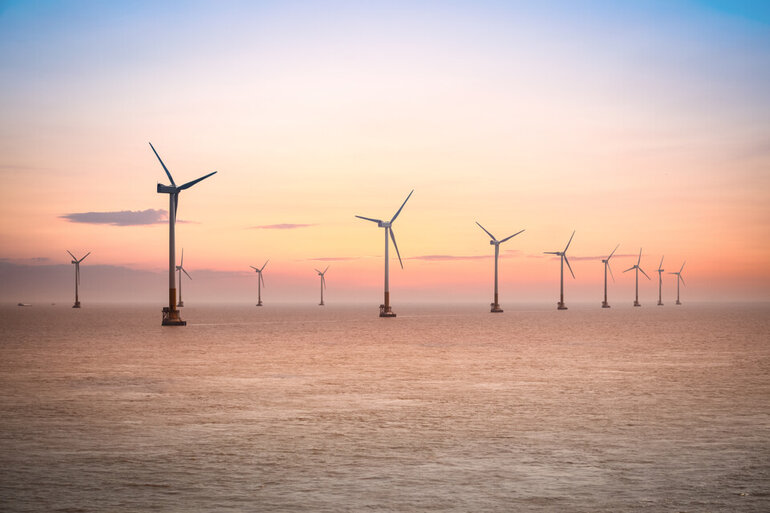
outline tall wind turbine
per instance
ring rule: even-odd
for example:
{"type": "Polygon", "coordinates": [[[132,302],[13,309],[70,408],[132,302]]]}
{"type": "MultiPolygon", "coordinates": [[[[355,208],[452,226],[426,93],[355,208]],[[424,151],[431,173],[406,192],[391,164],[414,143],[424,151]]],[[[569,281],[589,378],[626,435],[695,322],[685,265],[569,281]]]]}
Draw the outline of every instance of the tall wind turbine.
{"type": "Polygon", "coordinates": [[[162,325],[167,326],[185,326],[186,322],[181,319],[176,304],[176,290],[174,274],[175,268],[175,227],[179,193],[183,190],[187,189],[216,173],[215,171],[192,181],[186,183],[180,186],[177,186],[172,176],[155,149],[150,142],[152,149],[162,166],[171,183],[170,186],[157,183],[157,193],[164,193],[169,194],[169,307],[163,307],[163,314],[162,325]]]}
{"type": "Polygon", "coordinates": [[[606,259],[602,259],[602,263],[604,264],[604,300],[602,303],[602,308],[610,308],[607,298],[607,271],[609,271],[614,283],[615,282],[609,262],[610,258],[614,255],[619,246],[619,243],[616,247],[606,259]]]}
{"type": "Polygon", "coordinates": [[[639,256],[638,259],[637,264],[628,269],[624,271],[624,273],[632,270],[636,270],[636,285],[635,300],[633,304],[634,307],[639,307],[641,306],[638,300],[638,275],[640,270],[649,281],[650,277],[641,269],[640,264],[641,256],[642,252],[642,248],[640,248],[639,256]]]}
{"type": "Polygon", "coordinates": [[[183,267],[183,258],[184,252],[183,248],[181,258],[180,265],[176,266],[176,269],[178,273],[179,298],[177,305],[179,307],[185,307],[182,299],[182,271],[189,279],[193,279],[183,267]]]}
{"type": "Polygon", "coordinates": [[[684,281],[683,277],[681,275],[683,269],[686,262],[685,260],[682,265],[679,272],[669,272],[669,274],[672,274],[677,275],[677,294],[676,305],[681,305],[680,298],[680,292],[679,283],[685,284],[684,281]]]}
{"type": "Polygon", "coordinates": [[[662,267],[664,256],[662,256],[659,266],[657,270],[659,277],[659,299],[657,305],[659,306],[663,306],[662,299],[662,272],[663,274],[664,270],[662,267]]]}
{"type": "Polygon", "coordinates": [[[396,314],[391,310],[389,294],[389,267],[388,236],[392,239],[400,264],[403,270],[403,265],[393,232],[392,225],[402,210],[414,191],[413,189],[407,197],[401,206],[390,221],[385,221],[356,215],[355,217],[377,223],[379,227],[384,228],[385,234],[385,257],[384,280],[384,304],[380,304],[380,317],[396,317],[396,314]]]}
{"type": "Polygon", "coordinates": [[[561,260],[560,269],[560,300],[557,304],[557,310],[566,310],[567,308],[564,303],[563,271],[565,260],[574,280],[575,276],[572,270],[568,260],[566,256],[566,252],[574,236],[575,232],[573,229],[573,233],[563,251],[559,252],[544,252],[544,254],[551,254],[555,255],[560,256],[561,260]]]}
{"type": "Polygon", "coordinates": [[[72,308],[81,308],[80,301],[79,303],[78,289],[80,281],[80,274],[79,265],[86,257],[90,255],[90,252],[80,259],[78,259],[68,250],[67,251],[73,260],[70,262],[75,265],[75,302],[72,308]]]}
{"type": "Polygon", "coordinates": [[[489,243],[495,247],[494,275],[494,300],[491,304],[491,312],[498,313],[503,312],[498,303],[498,268],[499,246],[510,239],[524,231],[522,230],[506,238],[499,241],[477,221],[476,223],[491,239],[489,243]]]}
{"type": "Polygon", "coordinates": [[[269,261],[269,258],[261,268],[253,267],[255,266],[250,266],[258,275],[258,302],[255,306],[263,306],[261,298],[261,288],[264,284],[264,280],[262,274],[262,272],[266,266],[269,261]]]}
{"type": "Polygon", "coordinates": [[[320,289],[321,295],[321,299],[319,305],[320,306],[324,306],[323,294],[325,287],[326,289],[325,274],[329,267],[328,265],[327,267],[323,272],[318,270],[319,269],[313,269],[317,272],[321,279],[320,289]]]}

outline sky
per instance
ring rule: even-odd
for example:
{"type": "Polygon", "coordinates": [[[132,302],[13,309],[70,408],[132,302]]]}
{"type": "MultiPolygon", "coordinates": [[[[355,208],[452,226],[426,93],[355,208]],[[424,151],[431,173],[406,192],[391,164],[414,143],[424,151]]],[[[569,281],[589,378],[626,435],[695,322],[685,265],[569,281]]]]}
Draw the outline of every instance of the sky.
{"type": "MultiPolygon", "coordinates": [[[[186,301],[250,301],[256,293],[254,267],[266,262],[264,300],[315,301],[319,283],[314,268],[328,267],[326,301],[382,301],[383,230],[354,216],[390,218],[413,188],[415,192],[394,225],[404,270],[391,249],[391,297],[397,301],[492,301],[493,248],[476,221],[499,238],[526,230],[501,246],[500,277],[501,303],[558,300],[559,261],[542,252],[561,250],[575,230],[568,255],[577,278],[566,277],[566,301],[602,301],[603,259],[618,244],[609,302],[632,302],[634,283],[631,267],[642,249],[642,267],[652,279],[639,284],[643,302],[657,299],[656,268],[677,271],[685,260],[683,296],[695,301],[770,301],[770,5],[766,2],[689,1],[415,2],[62,2],[0,1],[0,301],[64,301],[72,296],[73,271],[67,249],[79,256],[92,252],[82,266],[82,296],[98,301],[167,299],[168,196],[156,193],[156,184],[169,182],[147,143],[151,141],[179,184],[217,170],[218,174],[181,193],[176,237],[192,280],[185,284],[186,301]]],[[[673,303],[675,277],[664,273],[664,298],[673,303]]]]}

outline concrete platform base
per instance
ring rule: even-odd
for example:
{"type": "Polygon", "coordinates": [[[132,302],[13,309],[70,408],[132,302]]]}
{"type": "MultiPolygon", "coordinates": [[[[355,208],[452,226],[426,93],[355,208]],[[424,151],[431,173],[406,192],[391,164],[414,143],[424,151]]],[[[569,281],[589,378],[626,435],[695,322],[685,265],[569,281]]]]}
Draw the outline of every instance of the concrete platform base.
{"type": "Polygon", "coordinates": [[[79,301],[78,301],[73,304],[72,308],[81,308],[81,305],[79,301]]]}
{"type": "Polygon", "coordinates": [[[164,326],[186,326],[186,322],[181,319],[179,315],[179,311],[175,309],[172,310],[168,307],[163,307],[162,313],[163,311],[162,324],[164,326]]]}
{"type": "Polygon", "coordinates": [[[682,304],[681,302],[677,300],[675,304],[677,305],[681,305],[682,304]]]}
{"type": "Polygon", "coordinates": [[[558,302],[557,305],[557,309],[560,310],[566,310],[568,309],[563,302],[558,302]]]}
{"type": "Polygon", "coordinates": [[[257,303],[256,306],[260,307],[264,305],[262,303],[261,301],[257,303]]]}
{"type": "Polygon", "coordinates": [[[657,304],[657,306],[664,306],[664,305],[663,303],[659,301],[657,304]]]}
{"type": "Polygon", "coordinates": [[[611,307],[607,302],[603,301],[601,306],[603,307],[601,308],[611,308],[611,307]]]}
{"type": "Polygon", "coordinates": [[[641,307],[641,305],[638,301],[634,301],[633,306],[636,307],[641,307]]]}
{"type": "Polygon", "coordinates": [[[324,306],[326,305],[322,302],[317,305],[319,306],[324,306]]]}
{"type": "Polygon", "coordinates": [[[491,303],[490,306],[491,307],[490,312],[493,313],[502,313],[503,311],[499,304],[493,303],[491,303]]]}
{"type": "Polygon", "coordinates": [[[177,304],[177,307],[184,307],[184,305],[183,301],[180,300],[177,304]]]}
{"type": "Polygon", "coordinates": [[[380,306],[380,310],[379,315],[381,317],[391,318],[395,318],[396,314],[391,310],[390,306],[386,307],[386,306],[381,304],[380,306]]]}

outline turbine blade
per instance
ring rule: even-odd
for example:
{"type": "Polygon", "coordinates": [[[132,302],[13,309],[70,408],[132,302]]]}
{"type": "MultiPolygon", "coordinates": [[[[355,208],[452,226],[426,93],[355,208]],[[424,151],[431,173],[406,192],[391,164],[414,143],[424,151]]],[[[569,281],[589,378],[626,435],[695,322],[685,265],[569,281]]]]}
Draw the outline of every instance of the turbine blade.
{"type": "Polygon", "coordinates": [[[260,269],[260,273],[265,268],[269,261],[269,258],[265,263],[260,269]]]}
{"type": "Polygon", "coordinates": [[[253,266],[248,266],[250,267],[256,271],[259,271],[259,269],[253,266]]]}
{"type": "Polygon", "coordinates": [[[562,253],[558,252],[542,252],[545,254],[559,255],[562,253]]]}
{"type": "Polygon", "coordinates": [[[69,255],[70,253],[70,255],[73,259],[73,260],[77,261],[78,259],[68,250],[66,250],[69,255]]]}
{"type": "Polygon", "coordinates": [[[211,176],[217,173],[217,170],[199,178],[186,183],[178,187],[178,190],[184,190],[211,176]]]}
{"type": "Polygon", "coordinates": [[[616,247],[607,258],[608,261],[614,254],[619,247],[619,243],[616,247]]]}
{"type": "Polygon", "coordinates": [[[681,273],[685,265],[686,261],[684,262],[683,263],[680,269],[680,273],[681,273]]]}
{"type": "Polygon", "coordinates": [[[372,222],[380,223],[382,222],[381,220],[369,218],[357,215],[354,216],[365,220],[373,221],[372,222]]]}
{"type": "Polygon", "coordinates": [[[314,269],[318,274],[322,274],[320,270],[319,272],[319,270],[314,268],[314,269]]]}
{"type": "Polygon", "coordinates": [[[191,276],[190,276],[184,268],[181,268],[182,272],[184,272],[184,273],[188,278],[192,280],[191,276]]]}
{"type": "Polygon", "coordinates": [[[492,234],[476,221],[476,224],[485,232],[486,232],[493,241],[497,242],[497,240],[492,234]]]}
{"type": "Polygon", "coordinates": [[[325,278],[326,277],[322,276],[322,284],[325,290],[327,288],[326,285],[325,278]]]}
{"type": "Polygon", "coordinates": [[[327,265],[327,266],[323,272],[322,274],[325,274],[328,269],[330,266],[331,265],[327,265]]]}
{"type": "Polygon", "coordinates": [[[635,269],[635,265],[634,267],[632,267],[628,269],[627,269],[624,271],[622,272],[624,273],[629,271],[635,269]]]}
{"type": "Polygon", "coordinates": [[[575,279],[575,276],[573,270],[572,270],[568,260],[566,256],[567,255],[563,255],[563,257],[565,261],[566,262],[571,274],[572,274],[573,279],[575,279]]]}
{"type": "Polygon", "coordinates": [[[155,149],[151,143],[149,143],[154,153],[160,162],[171,183],[172,187],[176,187],[175,181],[174,181],[172,176],[160,157],[155,149]]]}
{"type": "Polygon", "coordinates": [[[645,273],[641,267],[638,267],[639,271],[641,271],[644,276],[647,277],[648,280],[650,280],[650,277],[645,273]]]}
{"type": "Polygon", "coordinates": [[[575,230],[573,230],[573,233],[570,238],[567,245],[566,246],[563,252],[563,253],[567,253],[566,252],[569,246],[570,245],[575,233],[575,230]]]}
{"type": "Polygon", "coordinates": [[[500,241],[500,243],[503,243],[521,233],[526,230],[522,230],[500,241]]]}
{"type": "Polygon", "coordinates": [[[179,196],[178,192],[174,192],[176,193],[173,193],[174,201],[174,214],[175,222],[176,222],[178,206],[179,196]]]}
{"type": "Polygon", "coordinates": [[[413,193],[414,189],[409,193],[409,194],[401,206],[392,218],[390,222],[393,223],[400,213],[404,207],[406,203],[413,193]]]}
{"type": "Polygon", "coordinates": [[[180,267],[183,266],[184,249],[182,248],[181,254],[180,267]]]}
{"type": "Polygon", "coordinates": [[[91,253],[92,252],[88,252],[87,254],[78,261],[79,263],[86,259],[91,253]]]}
{"type": "Polygon", "coordinates": [[[610,265],[608,261],[607,264],[607,266],[613,281],[613,283],[615,283],[615,279],[610,265]]]}
{"type": "Polygon", "coordinates": [[[658,271],[662,270],[662,265],[664,258],[664,256],[662,256],[659,266],[658,271]]]}
{"type": "Polygon", "coordinates": [[[262,272],[260,272],[258,273],[259,277],[259,281],[260,281],[262,286],[263,286],[264,288],[265,284],[263,277],[262,272]]]}
{"type": "Polygon", "coordinates": [[[686,286],[685,282],[682,276],[680,275],[682,274],[677,273],[678,275],[678,279],[682,281],[682,284],[686,286]]]}
{"type": "Polygon", "coordinates": [[[642,251],[642,248],[640,248],[639,257],[638,256],[637,267],[640,263],[642,251]]]}
{"type": "Polygon", "coordinates": [[[403,270],[403,265],[398,248],[394,234],[392,228],[385,228],[389,231],[391,239],[393,243],[397,253],[401,267],[403,270]]]}

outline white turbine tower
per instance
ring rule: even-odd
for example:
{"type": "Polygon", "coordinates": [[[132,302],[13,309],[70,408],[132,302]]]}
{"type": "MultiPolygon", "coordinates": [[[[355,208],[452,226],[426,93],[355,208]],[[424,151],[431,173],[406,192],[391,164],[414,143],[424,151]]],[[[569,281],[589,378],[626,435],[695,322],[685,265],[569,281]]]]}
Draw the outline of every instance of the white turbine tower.
{"type": "Polygon", "coordinates": [[[90,255],[90,252],[80,259],[78,259],[67,249],[67,253],[74,259],[70,262],[75,265],[75,302],[72,308],[81,308],[78,292],[79,293],[80,274],[79,265],[86,257],[90,255]]]}
{"type": "Polygon", "coordinates": [[[568,260],[566,256],[566,252],[574,236],[575,232],[573,229],[573,233],[563,251],[559,252],[544,252],[544,254],[551,254],[555,255],[560,256],[561,260],[560,269],[560,300],[557,304],[557,310],[566,310],[567,308],[564,303],[563,271],[565,260],[571,273],[574,280],[575,276],[572,270],[568,260]]]}
{"type": "Polygon", "coordinates": [[[269,258],[261,268],[253,267],[255,266],[250,266],[258,275],[258,302],[255,306],[263,306],[261,298],[261,288],[264,284],[264,278],[263,280],[262,272],[266,266],[269,261],[269,258]]]}
{"type": "Polygon", "coordinates": [[[681,275],[683,269],[686,262],[685,260],[682,265],[679,272],[669,272],[669,274],[672,274],[677,275],[677,294],[676,305],[681,305],[680,298],[680,292],[679,283],[685,284],[683,277],[681,275]]]}
{"type": "Polygon", "coordinates": [[[663,274],[664,270],[662,267],[664,256],[662,256],[659,266],[657,270],[659,277],[659,299],[657,305],[659,306],[663,306],[662,299],[662,272],[663,274]]]}
{"type": "Polygon", "coordinates": [[[385,259],[384,282],[384,304],[380,304],[380,317],[396,317],[396,314],[391,310],[389,294],[389,264],[388,239],[389,235],[392,240],[397,253],[400,264],[403,270],[403,265],[393,232],[392,225],[402,210],[414,191],[413,189],[407,197],[401,206],[390,221],[385,221],[356,215],[355,217],[377,223],[379,227],[384,228],[385,234],[385,259]]]}
{"type": "Polygon", "coordinates": [[[638,300],[638,275],[640,270],[648,280],[650,280],[649,276],[641,269],[640,264],[641,256],[642,252],[642,248],[640,248],[639,256],[638,259],[637,264],[628,269],[624,271],[624,273],[632,270],[636,270],[635,274],[636,278],[635,283],[636,283],[635,290],[635,299],[633,305],[635,307],[640,307],[641,305],[638,300]]]}
{"type": "Polygon", "coordinates": [[[526,230],[522,230],[504,239],[498,241],[492,234],[476,221],[476,223],[491,239],[489,244],[495,246],[494,275],[494,301],[490,305],[491,309],[490,312],[497,313],[503,312],[499,305],[498,298],[498,269],[499,247],[501,244],[521,233],[526,230]]]}
{"type": "Polygon", "coordinates": [[[321,281],[320,287],[321,299],[319,305],[320,306],[324,306],[323,292],[326,287],[325,277],[325,273],[326,273],[329,267],[328,265],[327,267],[323,272],[317,269],[314,269],[320,277],[321,278],[320,283],[321,281]]]}
{"type": "Polygon", "coordinates": [[[155,149],[150,142],[151,148],[161,164],[166,174],[171,182],[170,186],[157,183],[157,193],[162,193],[169,194],[169,306],[163,308],[163,314],[162,325],[167,326],[185,326],[186,322],[181,319],[176,304],[176,290],[174,273],[175,269],[175,227],[179,192],[188,188],[216,173],[215,171],[204,176],[179,186],[177,186],[172,176],[155,149]]]}
{"type": "Polygon", "coordinates": [[[616,247],[606,259],[602,259],[602,263],[604,264],[604,300],[602,303],[602,308],[610,308],[607,297],[607,271],[609,271],[614,283],[615,282],[614,277],[609,262],[610,258],[614,255],[619,246],[619,243],[616,247]]]}
{"type": "Polygon", "coordinates": [[[181,258],[180,265],[176,266],[176,269],[178,273],[179,300],[177,304],[178,307],[185,307],[182,299],[182,272],[190,279],[192,280],[191,276],[188,273],[183,267],[183,259],[184,251],[182,248],[182,253],[181,258]]]}

